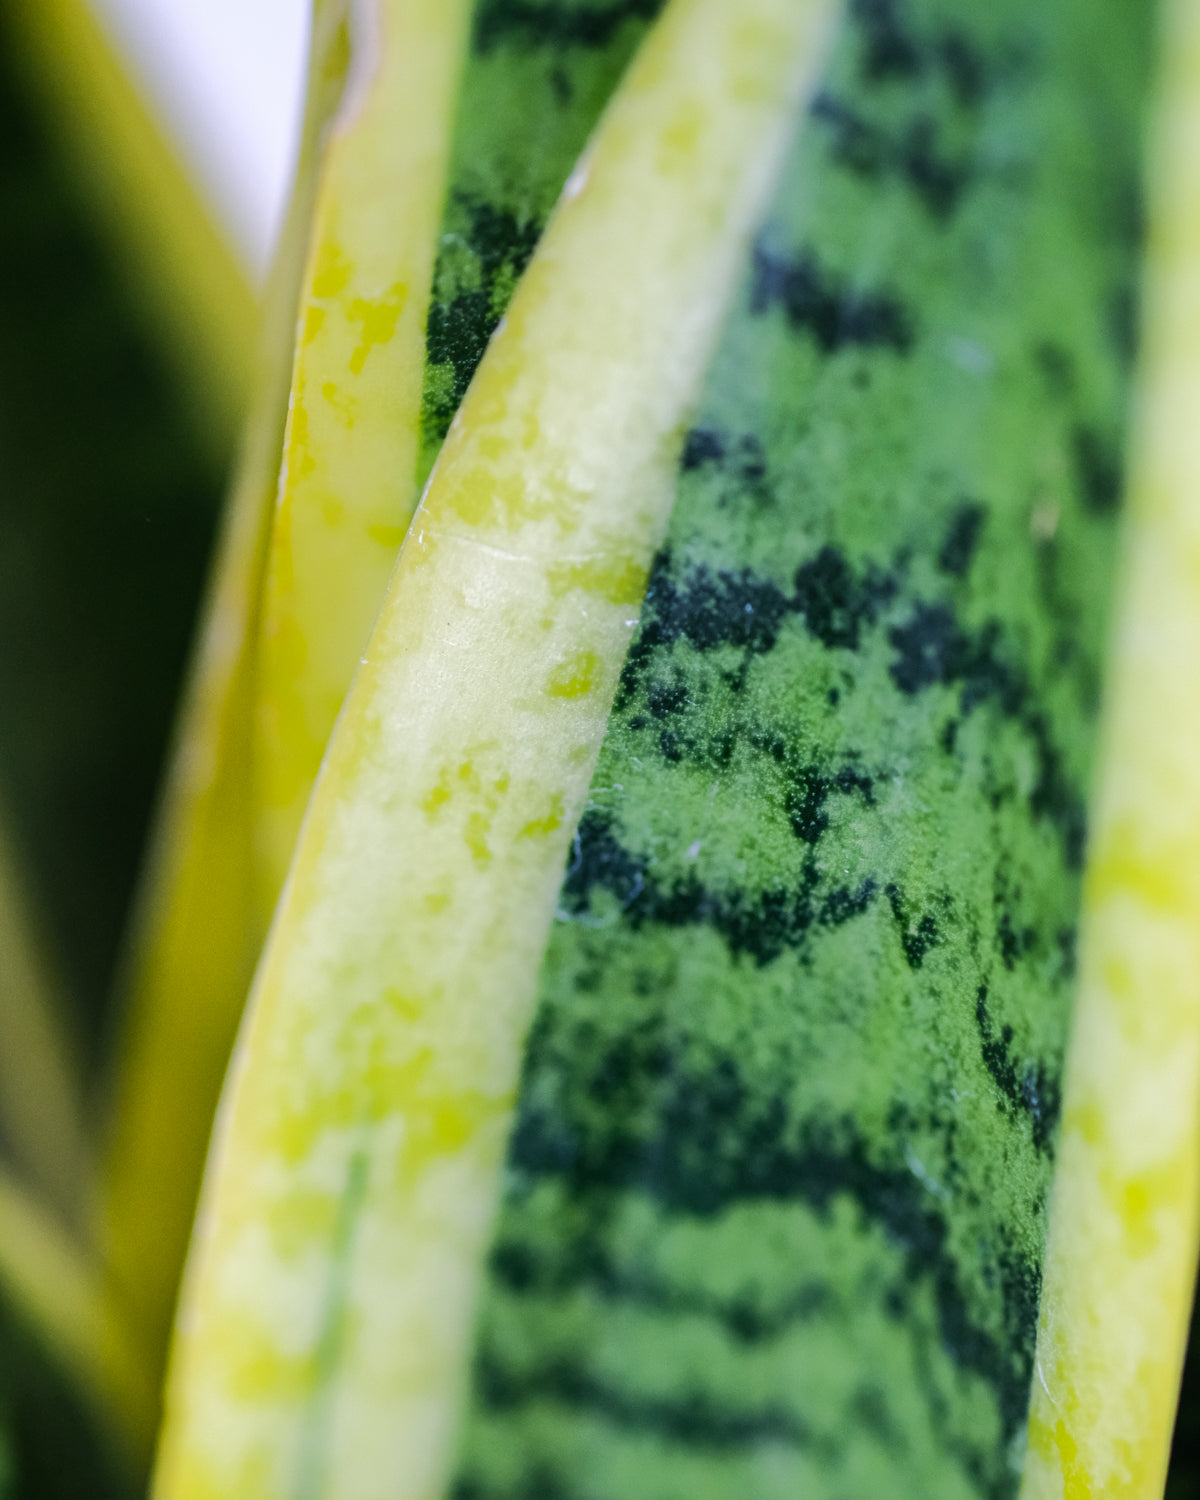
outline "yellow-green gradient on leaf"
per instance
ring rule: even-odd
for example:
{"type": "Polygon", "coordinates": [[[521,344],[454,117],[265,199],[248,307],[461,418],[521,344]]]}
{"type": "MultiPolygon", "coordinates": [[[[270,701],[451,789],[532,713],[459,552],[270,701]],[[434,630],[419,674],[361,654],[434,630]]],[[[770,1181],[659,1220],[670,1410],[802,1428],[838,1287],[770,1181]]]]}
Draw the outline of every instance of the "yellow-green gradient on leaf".
{"type": "Polygon", "coordinates": [[[155,1491],[161,1500],[330,1495],[435,1500],[447,1481],[476,1293],[538,969],[568,848],[582,806],[654,550],[667,520],[683,427],[759,213],[816,65],[833,5],[782,0],[674,0],[639,56],[556,214],[476,377],[410,529],[384,608],[326,759],[258,980],[223,1111],[179,1321],[155,1491]]]}
{"type": "Polygon", "coordinates": [[[100,218],[106,222],[144,302],[147,318],[170,335],[162,340],[197,408],[197,430],[211,435],[219,452],[241,419],[252,370],[258,315],[257,299],[235,251],[215,222],[84,0],[16,0],[10,9],[40,79],[51,119],[65,138],[100,218]]]}
{"type": "Polygon", "coordinates": [[[413,505],[425,322],[443,191],[451,114],[470,10],[468,0],[373,0],[357,12],[352,80],[346,110],[331,139],[316,208],[300,318],[281,477],[264,598],[258,694],[259,776],[262,789],[259,902],[264,933],[292,856],[295,838],[332,727],[384,593],[413,505]]]}
{"type": "Polygon", "coordinates": [[[1200,11],[1186,0],[1170,0],[1163,6],[1163,80],[1153,169],[1140,390],[1125,534],[1124,577],[1109,663],[1108,706],[1085,885],[1080,984],[1064,1081],[1064,1110],[1045,1268],[1023,1500],[1157,1500],[1163,1491],[1196,1262],[1200,1151],[1200,713],[1195,687],[1200,635],[1200,196],[1194,145],[1200,136],[1200,11]]]}
{"type": "Polygon", "coordinates": [[[656,0],[599,12],[576,0],[544,13],[509,9],[493,0],[437,5],[394,3],[363,8],[357,27],[363,102],[343,140],[335,141],[314,237],[264,611],[258,726],[261,886],[264,928],[284,879],[300,823],[333,724],[379,608],[388,574],[440,442],[569,174],[636,45],[663,4],[656,0]]]}
{"type": "Polygon", "coordinates": [[[259,604],[286,412],[297,304],[325,125],[341,93],[348,58],[343,3],[316,6],[308,110],[297,179],[268,294],[254,404],[219,541],[199,645],[139,906],[123,992],[126,1011],[113,1084],[99,1229],[106,1260],[152,1369],[161,1368],[217,1097],[262,940],[254,912],[252,727],[259,604]]]}
{"type": "Polygon", "coordinates": [[[0,1293],[16,1308],[63,1371],[74,1378],[91,1408],[104,1421],[118,1458],[133,1467],[142,1465],[152,1442],[158,1406],[154,1386],[100,1268],[64,1233],[60,1225],[4,1169],[0,1167],[0,1293]]]}
{"type": "Polygon", "coordinates": [[[82,1109],[82,1086],[75,1054],[58,993],[5,827],[0,821],[0,1132],[20,1171],[67,1224],[78,1225],[83,1216],[88,1164],[82,1109]]]}

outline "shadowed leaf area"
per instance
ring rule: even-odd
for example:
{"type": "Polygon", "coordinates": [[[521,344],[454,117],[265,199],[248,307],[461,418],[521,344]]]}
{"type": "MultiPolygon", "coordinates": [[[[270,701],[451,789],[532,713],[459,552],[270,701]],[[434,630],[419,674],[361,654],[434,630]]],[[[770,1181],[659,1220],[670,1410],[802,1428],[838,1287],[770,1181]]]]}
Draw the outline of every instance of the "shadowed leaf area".
{"type": "Polygon", "coordinates": [[[103,240],[22,70],[9,23],[0,19],[0,284],[4,329],[0,353],[0,791],[27,865],[57,963],[95,1057],[114,960],[132,889],[197,605],[222,482],[190,421],[153,327],[142,320],[136,284],[122,274],[107,239],[103,240]]]}
{"type": "Polygon", "coordinates": [[[124,1476],[90,1414],[82,1407],[76,1393],[48,1361],[31,1334],[0,1300],[0,1497],[4,1500],[133,1500],[135,1486],[124,1476]]]}
{"type": "Polygon", "coordinates": [[[616,33],[629,21],[652,22],[662,7],[662,0],[609,0],[608,4],[580,3],[576,0],[481,0],[475,19],[475,45],[478,51],[486,52],[505,42],[515,41],[532,47],[549,48],[569,46],[587,49],[603,48],[611,43],[616,33]]]}
{"type": "Polygon", "coordinates": [[[1192,1500],[1200,1494],[1200,1341],[1197,1316],[1193,1311],[1186,1362],[1184,1367],[1179,1406],[1171,1452],[1169,1476],[1164,1500],[1192,1500]]]}

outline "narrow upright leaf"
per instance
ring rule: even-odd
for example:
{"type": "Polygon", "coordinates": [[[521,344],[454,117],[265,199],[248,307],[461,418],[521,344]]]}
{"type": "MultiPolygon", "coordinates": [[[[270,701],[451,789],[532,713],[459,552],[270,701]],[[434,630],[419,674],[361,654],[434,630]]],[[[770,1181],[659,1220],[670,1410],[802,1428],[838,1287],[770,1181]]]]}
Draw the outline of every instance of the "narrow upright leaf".
{"type": "Polygon", "coordinates": [[[1186,0],[1166,0],[1162,7],[1162,81],[1155,146],[1147,265],[1143,362],[1125,539],[1124,578],[1109,664],[1109,696],[1085,887],[1080,987],[1065,1078],[1063,1131],[1055,1180],[1030,1427],[1030,1453],[1023,1500],[1084,1500],[1089,1497],[1160,1500],[1166,1471],[1196,1267],[1200,1206],[1200,709],[1195,687],[1200,641],[1200,186],[1195,147],[1200,129],[1200,11],[1186,0]]]}
{"type": "Polygon", "coordinates": [[[344,140],[335,144],[317,224],[264,609],[259,726],[263,927],[273,909],[328,737],[376,616],[400,542],[444,434],[593,125],[662,0],[625,0],[598,8],[590,0],[512,7],[500,0],[393,0],[364,10],[364,102],[344,140]]]}
{"type": "Polygon", "coordinates": [[[445,176],[449,129],[468,26],[469,0],[373,0],[357,13],[352,81],[346,110],[330,142],[312,229],[264,598],[258,687],[256,769],[260,790],[257,891],[260,930],[265,933],[291,859],[299,825],[333,724],[379,608],[415,499],[414,477],[425,323],[445,176]]]}
{"type": "Polygon", "coordinates": [[[296,185],[268,294],[255,399],[216,557],[198,649],[137,915],[125,989],[126,1013],[113,1088],[99,1231],[107,1260],[153,1370],[163,1362],[215,1104],[262,940],[254,909],[252,734],[255,650],[263,573],[285,421],[298,298],[325,125],[341,94],[348,54],[343,0],[318,1],[315,11],[308,112],[296,185]]]}

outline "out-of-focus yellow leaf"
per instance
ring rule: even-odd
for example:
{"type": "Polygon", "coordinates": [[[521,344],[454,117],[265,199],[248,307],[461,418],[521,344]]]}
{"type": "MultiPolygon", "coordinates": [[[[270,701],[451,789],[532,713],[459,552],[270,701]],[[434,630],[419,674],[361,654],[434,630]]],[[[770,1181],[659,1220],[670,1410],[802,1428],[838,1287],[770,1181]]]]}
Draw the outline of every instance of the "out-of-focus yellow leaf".
{"type": "Polygon", "coordinates": [[[231,430],[242,418],[259,322],[257,300],[240,259],[202,201],[190,177],[151,114],[84,0],[12,0],[10,11],[23,36],[45,98],[49,122],[64,135],[83,187],[89,192],[99,218],[109,226],[118,254],[143,295],[145,312],[196,404],[198,427],[223,454],[231,430]]]}
{"type": "Polygon", "coordinates": [[[101,1273],[9,1174],[0,1169],[0,1287],[15,1310],[24,1317],[61,1368],[76,1381],[125,1460],[134,1466],[143,1463],[151,1440],[157,1409],[157,1394],[116,1304],[106,1287],[101,1273]]]}
{"type": "Polygon", "coordinates": [[[270,284],[252,411],[219,545],[198,649],[139,907],[125,986],[126,1015],[113,1084],[99,1231],[105,1257],[152,1372],[161,1368],[211,1125],[213,1110],[262,939],[254,912],[251,732],[259,603],[287,406],[297,306],[325,130],[343,90],[349,57],[344,0],[316,0],[308,107],[296,185],[270,284]]]}
{"type": "Polygon", "coordinates": [[[1023,1500],[1159,1500],[1166,1473],[1196,1265],[1200,1201],[1200,703],[1195,684],[1200,642],[1200,183],[1195,144],[1200,135],[1200,10],[1188,0],[1166,0],[1163,42],[1164,76],[1153,171],[1141,378],[1125,539],[1124,577],[1112,650],[1101,769],[1092,818],[1082,926],[1081,976],[1065,1076],[1063,1118],[1045,1268],[1023,1500]]]}

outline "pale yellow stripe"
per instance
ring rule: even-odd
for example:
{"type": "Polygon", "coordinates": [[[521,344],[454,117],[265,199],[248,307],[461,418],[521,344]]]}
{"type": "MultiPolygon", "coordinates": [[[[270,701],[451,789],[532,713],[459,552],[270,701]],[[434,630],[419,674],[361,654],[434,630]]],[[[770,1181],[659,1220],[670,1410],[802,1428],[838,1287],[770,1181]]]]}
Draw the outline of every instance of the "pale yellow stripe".
{"type": "Polygon", "coordinates": [[[263,615],[257,722],[262,929],[266,929],[291,858],[299,826],[337,713],[371,630],[413,508],[425,323],[444,191],[451,119],[471,8],[469,0],[371,0],[357,12],[355,105],[331,141],[318,202],[303,298],[280,489],[272,539],[263,615]]]}
{"type": "Polygon", "coordinates": [[[1168,0],[1163,8],[1165,73],[1154,160],[1142,374],[1125,541],[1125,570],[1111,660],[1100,778],[1094,803],[1082,938],[1080,985],[1066,1074],[1064,1116],[1051,1218],[1023,1500],[1158,1500],[1163,1490],[1197,1256],[1200,1149],[1200,694],[1195,687],[1200,653],[1200,7],[1191,0],[1168,0]]]}
{"type": "Polygon", "coordinates": [[[118,1454],[132,1466],[143,1466],[152,1438],[158,1401],[133,1344],[97,1270],[58,1226],[4,1170],[0,1168],[0,1292],[63,1371],[75,1381],[113,1441],[118,1454]]]}
{"type": "Polygon", "coordinates": [[[84,0],[9,0],[10,17],[36,66],[50,125],[63,139],[77,165],[76,176],[126,264],[130,283],[143,301],[148,329],[161,344],[196,406],[197,426],[223,460],[236,424],[242,420],[258,326],[258,304],[245,268],[217,225],[84,0]]]}
{"type": "Polygon", "coordinates": [[[471,388],[410,531],[379,622],[331,744],[258,980],[211,1167],[176,1343],[155,1490],[159,1499],[435,1500],[444,1490],[469,1351],[473,1309],[538,969],[561,877],[654,551],[667,520],[682,428],[834,6],[830,0],[673,0],[615,100],[588,160],[579,168],[471,388]]]}
{"type": "Polygon", "coordinates": [[[262,939],[254,911],[252,727],[256,638],[263,573],[285,421],[299,290],[306,255],[323,129],[341,93],[348,56],[343,0],[317,1],[307,118],[298,177],[270,284],[254,404],[219,543],[195,661],[143,886],[124,983],[125,1013],[113,1080],[98,1234],[111,1275],[124,1297],[151,1371],[161,1370],[216,1102],[262,939]]]}

